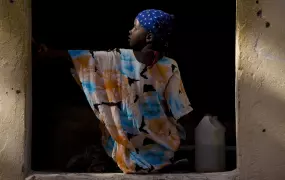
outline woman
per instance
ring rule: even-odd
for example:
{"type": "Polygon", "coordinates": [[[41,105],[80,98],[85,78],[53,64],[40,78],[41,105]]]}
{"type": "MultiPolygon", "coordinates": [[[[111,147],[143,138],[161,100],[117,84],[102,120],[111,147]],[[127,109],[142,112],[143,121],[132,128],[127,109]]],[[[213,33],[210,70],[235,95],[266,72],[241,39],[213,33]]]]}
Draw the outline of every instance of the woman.
{"type": "Polygon", "coordinates": [[[173,21],[173,17],[167,13],[160,10],[150,9],[139,13],[134,22],[134,28],[130,31],[129,40],[132,49],[117,49],[109,52],[101,51],[77,50],[69,50],[68,52],[51,50],[47,50],[41,54],[46,56],[55,57],[61,56],[71,58],[75,68],[75,72],[74,76],[78,81],[84,92],[92,109],[100,121],[102,133],[102,143],[108,155],[112,157],[120,169],[125,173],[154,172],[173,163],[174,152],[178,150],[181,138],[185,138],[185,134],[182,127],[178,122],[184,122],[188,115],[192,110],[190,103],[184,89],[177,63],[173,60],[164,56],[172,30],[173,21]]]}

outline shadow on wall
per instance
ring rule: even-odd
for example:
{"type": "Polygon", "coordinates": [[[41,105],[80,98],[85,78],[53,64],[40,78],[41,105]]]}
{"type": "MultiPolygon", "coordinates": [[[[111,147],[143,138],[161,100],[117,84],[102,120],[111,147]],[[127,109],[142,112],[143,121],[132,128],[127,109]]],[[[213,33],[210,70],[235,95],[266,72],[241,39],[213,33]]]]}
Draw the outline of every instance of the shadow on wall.
{"type": "MultiPolygon", "coordinates": [[[[18,168],[15,168],[15,164],[19,163],[14,161],[16,160],[14,159],[10,161],[4,158],[5,160],[6,161],[1,160],[0,162],[1,166],[0,167],[0,174],[1,172],[0,178],[3,179],[24,179],[24,175],[25,177],[23,170],[23,166],[22,169],[20,165],[17,165],[18,168]],[[13,171],[10,170],[13,169],[13,171]]],[[[8,156],[9,152],[4,152],[7,150],[5,150],[1,152],[2,156],[8,156]]],[[[12,150],[8,150],[6,151],[10,151],[12,150]]]]}
{"type": "Polygon", "coordinates": [[[285,120],[284,122],[285,113],[284,109],[285,105],[284,82],[285,82],[284,63],[285,56],[284,51],[285,47],[284,40],[285,36],[284,31],[284,18],[285,14],[284,11],[280,11],[284,6],[284,1],[278,0],[268,2],[260,1],[237,1],[237,9],[238,13],[237,22],[237,30],[239,38],[240,57],[240,67],[238,72],[242,74],[239,83],[239,105],[238,140],[239,152],[238,156],[241,175],[240,179],[285,179],[284,169],[285,159],[284,153],[285,147],[285,136],[284,132],[285,126],[285,120]]]}
{"type": "Polygon", "coordinates": [[[240,110],[238,126],[239,130],[238,137],[239,141],[238,145],[239,151],[238,157],[240,170],[242,175],[241,179],[250,179],[254,177],[267,177],[270,173],[270,179],[285,179],[284,170],[284,157],[274,157],[274,155],[283,154],[285,150],[284,142],[285,136],[279,133],[284,131],[285,123],[279,116],[284,113],[285,101],[284,97],[278,97],[274,90],[266,87],[266,82],[262,85],[256,83],[256,79],[249,75],[244,75],[239,84],[242,84],[242,88],[238,94],[242,94],[239,100],[239,108],[240,110]]]}

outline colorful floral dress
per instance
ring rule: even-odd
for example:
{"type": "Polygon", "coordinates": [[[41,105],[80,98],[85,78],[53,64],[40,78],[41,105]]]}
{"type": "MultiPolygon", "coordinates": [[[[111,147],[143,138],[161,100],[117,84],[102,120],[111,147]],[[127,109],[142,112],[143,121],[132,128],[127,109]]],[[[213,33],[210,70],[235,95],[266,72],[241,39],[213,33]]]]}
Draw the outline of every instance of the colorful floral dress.
{"type": "Polygon", "coordinates": [[[132,50],[124,49],[120,49],[120,52],[114,51],[107,52],[103,51],[75,50],[70,50],[69,53],[74,64],[76,74],[75,76],[79,81],[91,107],[100,121],[102,136],[102,143],[108,155],[112,157],[122,171],[125,173],[150,172],[158,170],[172,163],[174,152],[178,150],[180,143],[180,139],[185,137],[184,129],[177,122],[178,119],[192,111],[189,101],[184,89],[177,63],[172,59],[165,57],[161,58],[157,63],[150,68],[140,62],[136,59],[132,50]]]}

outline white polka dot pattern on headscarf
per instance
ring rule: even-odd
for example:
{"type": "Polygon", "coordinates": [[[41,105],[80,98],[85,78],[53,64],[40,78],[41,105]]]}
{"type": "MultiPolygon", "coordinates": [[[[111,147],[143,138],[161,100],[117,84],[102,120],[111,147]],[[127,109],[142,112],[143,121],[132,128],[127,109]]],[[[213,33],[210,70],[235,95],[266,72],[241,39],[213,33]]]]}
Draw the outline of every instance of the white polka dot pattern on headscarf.
{"type": "Polygon", "coordinates": [[[152,9],[148,9],[139,13],[136,18],[139,21],[140,25],[148,31],[149,31],[155,34],[157,33],[166,35],[171,33],[172,29],[172,24],[173,19],[171,15],[161,10],[152,9]]]}

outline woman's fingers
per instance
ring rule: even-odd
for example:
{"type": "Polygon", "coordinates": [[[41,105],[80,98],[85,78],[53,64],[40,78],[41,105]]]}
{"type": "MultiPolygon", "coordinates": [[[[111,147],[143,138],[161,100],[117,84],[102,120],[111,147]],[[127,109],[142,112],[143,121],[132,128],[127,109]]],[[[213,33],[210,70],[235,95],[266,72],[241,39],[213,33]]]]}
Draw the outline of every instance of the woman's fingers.
{"type": "Polygon", "coordinates": [[[44,44],[40,44],[39,47],[38,52],[47,52],[48,50],[47,46],[44,44]]]}
{"type": "Polygon", "coordinates": [[[33,37],[32,38],[32,44],[34,44],[38,52],[47,52],[48,50],[47,46],[45,44],[41,44],[37,43],[33,37]]]}

